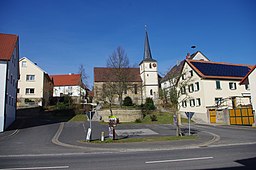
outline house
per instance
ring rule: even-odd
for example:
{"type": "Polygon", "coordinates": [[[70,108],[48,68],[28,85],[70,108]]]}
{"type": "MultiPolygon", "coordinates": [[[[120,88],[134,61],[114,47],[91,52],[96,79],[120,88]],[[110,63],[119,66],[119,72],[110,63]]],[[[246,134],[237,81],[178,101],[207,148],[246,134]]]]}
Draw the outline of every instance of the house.
{"type": "Polygon", "coordinates": [[[203,123],[211,123],[210,119],[209,110],[213,108],[219,110],[234,108],[243,106],[247,106],[250,102],[248,97],[244,97],[243,94],[248,92],[248,89],[245,87],[240,85],[239,83],[243,78],[250,70],[252,66],[237,64],[233,64],[216,62],[195,60],[186,59],[182,71],[182,75],[179,79],[177,86],[182,94],[180,98],[180,112],[184,117],[186,112],[195,112],[194,117],[193,117],[195,121],[203,123]],[[179,86],[183,81],[188,81],[184,86],[179,86]]]}
{"type": "Polygon", "coordinates": [[[19,60],[20,76],[20,78],[18,82],[18,102],[17,100],[18,107],[41,106],[48,106],[52,97],[53,89],[53,81],[45,71],[41,69],[38,65],[27,58],[25,57],[24,57],[19,60]]]}
{"type": "Polygon", "coordinates": [[[73,74],[69,73],[71,74],[53,75],[49,76],[53,79],[54,84],[53,93],[53,97],[62,97],[66,95],[71,96],[71,99],[72,97],[74,103],[79,104],[83,103],[87,103],[87,97],[89,89],[86,87],[82,81],[82,79],[81,74],[73,74]]]}
{"type": "Polygon", "coordinates": [[[0,132],[2,132],[8,127],[15,121],[16,113],[17,88],[17,84],[19,77],[19,38],[17,35],[0,33],[0,88],[0,132]]]}
{"type": "MultiPolygon", "coordinates": [[[[252,107],[254,116],[254,120],[256,121],[256,112],[255,114],[256,106],[256,88],[253,87],[256,87],[256,64],[247,74],[240,82],[240,84],[245,86],[245,88],[249,90],[250,94],[252,107]]],[[[255,121],[253,125],[256,126],[256,122],[255,121]]]]}
{"type": "MultiPolygon", "coordinates": [[[[167,89],[171,86],[176,85],[174,84],[178,81],[175,79],[182,75],[181,74],[185,61],[185,59],[181,61],[177,61],[177,64],[173,66],[170,70],[161,80],[161,85],[162,89],[167,89]]],[[[191,55],[188,53],[186,57],[186,59],[194,60],[209,61],[210,61],[201,51],[197,51],[191,55]]]]}
{"type": "MultiPolygon", "coordinates": [[[[156,102],[159,96],[159,82],[158,67],[157,62],[152,56],[150,48],[148,34],[146,30],[146,34],[144,44],[144,55],[143,59],[140,63],[138,68],[108,68],[98,67],[94,68],[94,101],[106,101],[106,99],[103,94],[104,94],[104,87],[108,83],[113,83],[117,84],[121,82],[115,74],[115,72],[120,71],[125,73],[126,82],[127,86],[124,91],[123,97],[122,101],[126,96],[130,96],[135,104],[141,104],[145,102],[146,98],[152,98],[156,102]]],[[[116,104],[119,102],[116,94],[113,102],[116,104]]]]}

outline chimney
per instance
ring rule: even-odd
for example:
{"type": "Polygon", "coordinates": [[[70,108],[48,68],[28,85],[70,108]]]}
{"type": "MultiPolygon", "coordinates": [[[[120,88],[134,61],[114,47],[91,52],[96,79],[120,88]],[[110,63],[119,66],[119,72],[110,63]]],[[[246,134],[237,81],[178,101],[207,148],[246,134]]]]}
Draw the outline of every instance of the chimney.
{"type": "Polygon", "coordinates": [[[187,53],[186,59],[190,59],[190,53],[187,53]]]}

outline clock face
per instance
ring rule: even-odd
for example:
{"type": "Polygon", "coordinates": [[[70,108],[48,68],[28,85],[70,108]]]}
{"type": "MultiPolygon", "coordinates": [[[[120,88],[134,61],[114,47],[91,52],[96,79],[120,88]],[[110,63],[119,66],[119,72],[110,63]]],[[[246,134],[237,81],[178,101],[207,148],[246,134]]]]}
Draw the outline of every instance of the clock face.
{"type": "Polygon", "coordinates": [[[156,65],[157,64],[153,63],[153,67],[156,67],[156,65]]]}

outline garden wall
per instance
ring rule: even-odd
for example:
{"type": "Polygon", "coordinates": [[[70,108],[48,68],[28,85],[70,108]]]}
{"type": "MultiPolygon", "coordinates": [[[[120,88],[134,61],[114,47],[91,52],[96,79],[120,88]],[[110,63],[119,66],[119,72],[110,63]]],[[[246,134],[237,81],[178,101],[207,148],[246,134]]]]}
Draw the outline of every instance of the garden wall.
{"type": "MultiPolygon", "coordinates": [[[[118,109],[114,109],[113,111],[113,115],[117,117],[117,119],[118,117],[120,122],[133,122],[137,119],[141,119],[142,117],[142,115],[141,110],[126,110],[118,109]]],[[[106,122],[110,121],[109,120],[110,112],[108,109],[103,109],[105,110],[99,110],[97,111],[99,116],[101,116],[103,121],[106,122]]]]}

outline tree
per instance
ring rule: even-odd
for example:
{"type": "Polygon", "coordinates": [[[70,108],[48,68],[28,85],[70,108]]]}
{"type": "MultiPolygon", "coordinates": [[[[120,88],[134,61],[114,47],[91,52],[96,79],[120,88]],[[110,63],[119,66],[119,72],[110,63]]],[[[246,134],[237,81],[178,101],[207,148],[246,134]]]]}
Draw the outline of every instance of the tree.
{"type": "Polygon", "coordinates": [[[176,134],[178,137],[181,133],[179,121],[180,116],[179,112],[181,103],[189,98],[189,96],[187,92],[186,87],[193,81],[192,76],[188,76],[187,77],[188,73],[187,69],[183,69],[180,73],[172,74],[173,75],[168,75],[169,87],[170,88],[164,89],[162,91],[162,95],[161,97],[164,103],[169,104],[172,109],[173,109],[175,113],[173,114],[175,115],[177,119],[176,128],[176,134]]]}
{"type": "Polygon", "coordinates": [[[110,114],[112,114],[109,116],[113,116],[112,107],[112,106],[116,92],[116,87],[114,83],[112,82],[107,82],[103,84],[102,95],[104,96],[102,96],[105,100],[106,98],[109,105],[110,114]]]}
{"type": "Polygon", "coordinates": [[[87,85],[88,85],[88,81],[87,83],[88,78],[87,73],[86,75],[85,69],[83,64],[80,64],[78,71],[79,74],[81,74],[81,78],[83,83],[87,85]]]}
{"type": "Polygon", "coordinates": [[[130,76],[129,71],[129,61],[128,57],[123,48],[119,46],[109,57],[107,61],[107,67],[112,68],[112,74],[111,72],[110,76],[115,76],[111,78],[115,80],[115,91],[118,97],[118,99],[120,107],[122,107],[122,100],[124,91],[127,90],[128,85],[129,87],[128,81],[130,76]]]}

